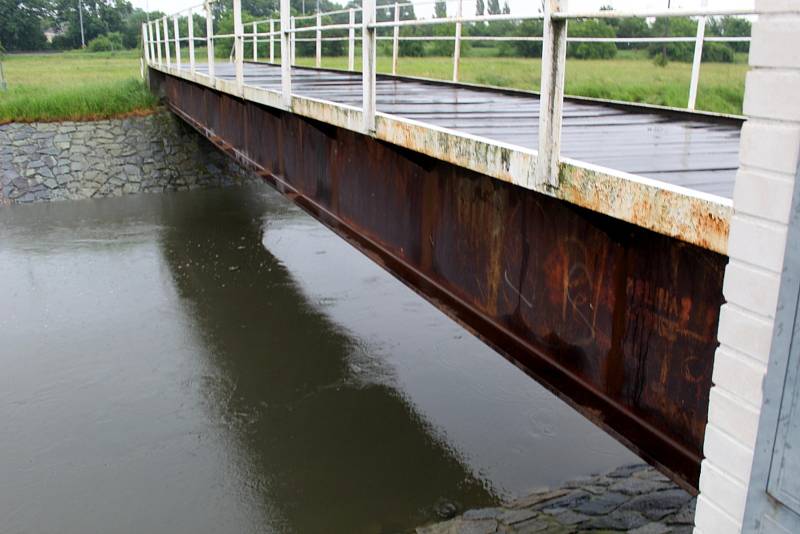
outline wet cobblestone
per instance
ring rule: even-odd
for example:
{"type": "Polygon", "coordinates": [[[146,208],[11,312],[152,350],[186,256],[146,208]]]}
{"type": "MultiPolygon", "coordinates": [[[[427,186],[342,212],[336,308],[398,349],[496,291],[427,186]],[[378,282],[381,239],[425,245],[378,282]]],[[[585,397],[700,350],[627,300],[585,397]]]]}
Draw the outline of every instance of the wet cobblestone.
{"type": "Polygon", "coordinates": [[[587,532],[599,533],[626,532],[637,534],[690,534],[693,530],[695,499],[653,468],[644,464],[635,464],[621,467],[611,472],[568,482],[556,489],[541,490],[503,506],[468,511],[457,518],[418,528],[416,534],[455,534],[500,533],[513,534],[546,533],[568,534],[587,532]]]}

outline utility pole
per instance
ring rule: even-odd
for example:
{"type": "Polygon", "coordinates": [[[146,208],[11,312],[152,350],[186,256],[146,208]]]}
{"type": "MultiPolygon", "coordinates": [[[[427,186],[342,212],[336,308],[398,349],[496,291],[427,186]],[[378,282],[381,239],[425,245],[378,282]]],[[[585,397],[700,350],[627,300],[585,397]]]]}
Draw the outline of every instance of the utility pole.
{"type": "MultiPolygon", "coordinates": [[[[665,66],[667,62],[667,44],[665,41],[662,45],[662,62],[665,66]]],[[[669,36],[669,29],[670,17],[665,17],[664,26],[664,36],[665,38],[669,36]]],[[[671,0],[667,0],[667,9],[669,10],[671,7],[671,0]]]]}
{"type": "Polygon", "coordinates": [[[82,1],[78,0],[78,6],[80,26],[81,36],[81,47],[85,49],[85,41],[83,21],[82,12],[82,1]]]}
{"type": "Polygon", "coordinates": [[[7,89],[7,84],[5,78],[3,67],[3,63],[2,62],[4,49],[1,42],[0,45],[0,92],[5,92],[7,89]]]}

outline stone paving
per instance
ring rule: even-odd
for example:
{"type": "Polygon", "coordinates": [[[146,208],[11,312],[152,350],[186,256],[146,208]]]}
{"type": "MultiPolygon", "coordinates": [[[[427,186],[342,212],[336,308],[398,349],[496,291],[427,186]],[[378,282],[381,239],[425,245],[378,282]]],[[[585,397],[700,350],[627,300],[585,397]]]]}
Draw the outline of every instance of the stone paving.
{"type": "Polygon", "coordinates": [[[252,179],[252,175],[216,149],[212,144],[170,113],[164,111],[142,117],[86,122],[34,123],[13,123],[0,126],[0,205],[5,204],[112,196],[143,192],[158,192],[230,185],[252,179]]]}
{"type": "Polygon", "coordinates": [[[569,482],[558,489],[537,491],[526,497],[500,507],[471,510],[456,518],[417,529],[417,534],[473,534],[506,533],[510,534],[551,533],[563,534],[585,532],[601,533],[608,532],[629,532],[637,534],[687,534],[693,531],[695,499],[651,467],[642,463],[621,467],[611,472],[569,482]]]}

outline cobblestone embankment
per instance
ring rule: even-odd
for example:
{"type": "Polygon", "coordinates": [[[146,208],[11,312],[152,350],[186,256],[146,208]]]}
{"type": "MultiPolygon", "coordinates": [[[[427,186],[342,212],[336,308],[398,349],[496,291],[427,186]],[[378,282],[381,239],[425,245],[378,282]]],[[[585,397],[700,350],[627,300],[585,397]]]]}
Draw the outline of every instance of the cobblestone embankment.
{"type": "Polygon", "coordinates": [[[475,534],[506,533],[510,534],[549,533],[563,534],[585,532],[599,533],[628,532],[639,534],[687,534],[693,531],[695,499],[651,467],[641,464],[620,467],[609,473],[572,481],[555,490],[543,490],[501,507],[471,510],[454,519],[417,529],[417,534],[475,534]]]}
{"type": "Polygon", "coordinates": [[[130,193],[171,191],[224,186],[251,180],[253,176],[215,148],[212,144],[170,113],[163,111],[148,116],[88,122],[33,123],[13,123],[0,126],[0,204],[118,196],[130,193]]]}

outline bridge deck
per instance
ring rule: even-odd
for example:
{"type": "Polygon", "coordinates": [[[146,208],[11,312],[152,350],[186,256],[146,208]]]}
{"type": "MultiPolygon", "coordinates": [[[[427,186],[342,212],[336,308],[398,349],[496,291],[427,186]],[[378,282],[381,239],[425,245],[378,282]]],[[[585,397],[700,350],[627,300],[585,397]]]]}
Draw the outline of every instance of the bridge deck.
{"type": "MultiPolygon", "coordinates": [[[[734,119],[567,98],[564,105],[562,143],[562,155],[597,165],[627,172],[731,199],[738,157],[740,122],[734,119]]],[[[377,106],[379,111],[527,148],[537,148],[539,100],[535,95],[400,78],[379,77],[377,85],[377,106]]],[[[336,72],[295,67],[292,74],[293,93],[358,107],[362,104],[361,73],[336,72]]],[[[274,65],[245,63],[245,84],[276,90],[280,90],[280,68],[274,65]]],[[[214,66],[216,77],[234,80],[233,64],[221,63],[214,66]]],[[[197,65],[198,72],[207,72],[206,65],[197,65]]]]}

